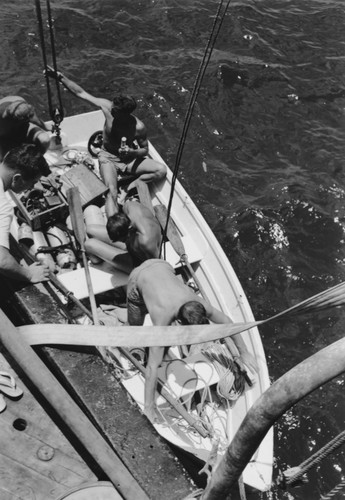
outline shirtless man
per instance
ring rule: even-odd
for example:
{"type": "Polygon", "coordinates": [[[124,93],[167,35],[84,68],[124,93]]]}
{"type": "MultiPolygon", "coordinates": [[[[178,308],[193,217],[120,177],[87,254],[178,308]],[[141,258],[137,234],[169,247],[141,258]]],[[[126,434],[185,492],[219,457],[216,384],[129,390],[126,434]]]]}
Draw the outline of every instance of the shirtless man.
{"type": "Polygon", "coordinates": [[[120,241],[125,242],[127,249],[133,260],[134,267],[148,259],[159,258],[161,238],[161,228],[159,222],[149,209],[139,202],[129,200],[124,203],[122,213],[115,214],[108,219],[106,227],[109,237],[113,242],[120,241]]]}
{"type": "Polygon", "coordinates": [[[48,149],[50,142],[50,136],[47,132],[47,128],[45,124],[37,115],[33,107],[29,104],[21,96],[8,96],[0,100],[0,160],[2,160],[7,152],[11,149],[25,143],[31,143],[39,146],[43,154],[48,149]]]}
{"type": "Polygon", "coordinates": [[[137,105],[133,97],[125,95],[116,95],[111,102],[109,99],[95,97],[60,72],[56,72],[50,67],[46,73],[60,82],[74,95],[93,104],[101,109],[105,119],[103,131],[103,146],[98,155],[100,167],[100,172],[104,182],[109,189],[106,201],[106,214],[108,218],[119,211],[117,200],[117,182],[118,172],[135,176],[146,183],[162,179],[166,176],[166,169],[165,165],[148,158],[148,146],[147,131],[144,123],[132,114],[137,105]],[[121,140],[125,136],[126,144],[121,147],[121,140]]]}
{"type": "MultiPolygon", "coordinates": [[[[140,264],[147,259],[159,258],[161,238],[161,229],[158,221],[149,209],[137,201],[128,200],[124,203],[122,211],[110,217],[107,222],[106,227],[95,224],[86,226],[87,233],[92,238],[86,242],[86,247],[89,252],[101,258],[108,254],[108,249],[94,238],[106,244],[114,244],[119,248],[126,248],[132,259],[132,267],[140,264]],[[121,243],[125,243],[125,247],[122,247],[121,243]],[[103,247],[105,253],[103,256],[103,247]]],[[[114,257],[116,252],[114,248],[114,257]]]]}
{"type": "MultiPolygon", "coordinates": [[[[132,271],[129,277],[127,291],[128,325],[143,325],[146,313],[150,315],[153,325],[164,326],[174,324],[175,321],[183,325],[206,324],[210,321],[218,324],[231,323],[230,318],[222,312],[194,293],[192,289],[181,281],[175,274],[173,267],[167,262],[161,259],[151,259],[146,261],[132,271]]],[[[157,381],[157,372],[163,358],[164,352],[164,347],[150,347],[149,352],[145,390],[144,412],[151,421],[155,421],[156,417],[155,393],[157,381]]],[[[241,336],[237,334],[232,337],[238,349],[242,361],[249,369],[257,371],[258,367],[254,357],[249,353],[241,336]]]]}
{"type": "Polygon", "coordinates": [[[48,266],[36,263],[26,267],[21,266],[13,256],[11,255],[9,241],[10,228],[14,212],[13,208],[6,195],[6,191],[10,189],[15,193],[19,193],[32,188],[42,175],[48,176],[50,172],[48,165],[39,148],[34,145],[25,144],[21,146],[11,149],[6,155],[0,164],[0,273],[12,279],[30,283],[36,283],[42,281],[47,280],[49,275],[49,270],[48,266]]]}

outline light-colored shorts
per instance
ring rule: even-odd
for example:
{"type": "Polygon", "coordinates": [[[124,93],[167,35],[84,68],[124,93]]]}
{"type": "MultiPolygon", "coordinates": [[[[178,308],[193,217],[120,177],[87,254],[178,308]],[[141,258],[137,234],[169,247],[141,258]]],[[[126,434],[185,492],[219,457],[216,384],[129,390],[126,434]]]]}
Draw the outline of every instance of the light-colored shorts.
{"type": "Polygon", "coordinates": [[[117,172],[124,174],[133,174],[139,165],[145,158],[137,158],[127,163],[123,162],[119,157],[109,152],[102,148],[98,153],[98,159],[100,164],[104,165],[109,164],[116,167],[117,172]]]}

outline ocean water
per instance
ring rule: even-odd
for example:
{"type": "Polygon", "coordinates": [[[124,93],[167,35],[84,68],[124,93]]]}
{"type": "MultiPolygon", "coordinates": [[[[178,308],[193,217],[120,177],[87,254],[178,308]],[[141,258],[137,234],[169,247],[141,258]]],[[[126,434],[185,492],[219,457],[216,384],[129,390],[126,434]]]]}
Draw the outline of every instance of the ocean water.
{"type": "MultiPolygon", "coordinates": [[[[344,225],[345,221],[345,33],[345,6],[343,0],[243,0],[230,3],[201,85],[182,155],[179,178],[213,229],[237,273],[257,319],[264,319],[345,279],[344,225]]],[[[219,4],[213,0],[61,0],[51,3],[54,20],[56,53],[59,68],[93,95],[110,98],[117,92],[132,93],[138,101],[137,115],[146,122],[150,139],[168,164],[173,167],[191,94],[219,4]]],[[[21,95],[34,105],[42,119],[50,119],[34,0],[2,0],[0,8],[1,71],[0,96],[21,95]]],[[[287,412],[275,425],[275,477],[289,467],[297,466],[344,429],[344,377],[340,376],[316,391],[287,412]]],[[[260,328],[272,382],[300,362],[343,336],[345,325],[344,309],[339,308],[278,321],[260,328]]],[[[327,493],[345,478],[344,450],[340,448],[310,471],[308,483],[286,491],[276,488],[269,494],[249,493],[251,500],[314,500],[327,493]]],[[[65,115],[94,110],[92,106],[63,91],[65,115]]],[[[344,490],[333,497],[337,500],[345,496],[344,490]]]]}

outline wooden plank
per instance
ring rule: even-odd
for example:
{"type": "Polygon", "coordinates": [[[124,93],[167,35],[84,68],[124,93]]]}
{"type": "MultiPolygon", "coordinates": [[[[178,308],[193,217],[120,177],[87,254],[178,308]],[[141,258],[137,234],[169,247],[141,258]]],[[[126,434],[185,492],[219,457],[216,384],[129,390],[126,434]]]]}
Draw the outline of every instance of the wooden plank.
{"type": "Polygon", "coordinates": [[[114,451],[98,430],[71,397],[36,354],[20,337],[15,327],[2,311],[0,311],[0,320],[2,327],[0,331],[0,338],[3,345],[37,389],[68,427],[73,434],[90,454],[125,499],[134,497],[138,499],[147,500],[147,495],[124,466],[114,451]]]}
{"type": "MultiPolygon", "coordinates": [[[[20,464],[27,469],[33,471],[53,483],[60,483],[69,487],[75,486],[80,484],[80,479],[84,476],[88,477],[89,470],[81,460],[73,451],[71,447],[64,446],[65,450],[62,450],[59,441],[48,435],[44,440],[40,436],[40,430],[43,429],[42,424],[42,419],[39,427],[32,421],[28,421],[24,412],[22,410],[19,417],[14,417],[9,406],[1,419],[0,437],[1,445],[0,455],[4,458],[11,460],[16,464],[20,464]],[[53,456],[48,467],[45,461],[39,458],[40,454],[53,456]],[[21,423],[28,425],[22,430],[14,428],[15,422],[19,422],[19,418],[21,423]]],[[[55,426],[50,425],[50,431],[55,426]]]]}
{"type": "MultiPolygon", "coordinates": [[[[48,475],[43,475],[35,469],[25,464],[1,455],[0,490],[2,500],[2,491],[6,491],[13,496],[8,498],[18,498],[22,500],[28,498],[38,500],[54,500],[59,496],[67,493],[71,488],[63,484],[60,484],[48,475]]],[[[70,486],[79,486],[81,483],[77,483],[70,486]]],[[[66,476],[70,472],[66,470],[66,476]]],[[[49,466],[47,469],[53,471],[49,466]]]]}
{"type": "Polygon", "coordinates": [[[22,380],[18,377],[2,354],[0,354],[0,370],[8,372],[16,379],[17,385],[23,389],[24,394],[18,401],[6,397],[7,408],[0,415],[0,499],[19,499],[28,498],[38,500],[48,500],[53,499],[86,482],[97,481],[96,477],[34,397],[22,380]]]}
{"type": "Polygon", "coordinates": [[[69,188],[78,187],[80,192],[82,207],[84,208],[98,199],[103,195],[109,191],[105,184],[96,176],[97,175],[84,165],[76,165],[61,176],[60,180],[62,184],[61,192],[66,196],[67,191],[69,188]]]}

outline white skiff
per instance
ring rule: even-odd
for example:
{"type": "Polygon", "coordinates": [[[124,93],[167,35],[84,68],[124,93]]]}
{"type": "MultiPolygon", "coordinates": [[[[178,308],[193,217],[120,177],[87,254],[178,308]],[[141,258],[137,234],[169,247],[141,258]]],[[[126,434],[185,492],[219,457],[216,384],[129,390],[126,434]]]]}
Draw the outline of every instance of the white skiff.
{"type": "MultiPolygon", "coordinates": [[[[232,401],[227,401],[217,396],[217,383],[222,377],[222,371],[203,354],[186,355],[181,361],[180,350],[171,347],[168,360],[164,362],[160,371],[160,378],[164,381],[165,387],[174,398],[180,400],[193,418],[206,422],[212,430],[212,436],[203,437],[190,425],[157,393],[157,400],[162,419],[155,426],[157,432],[168,441],[204,462],[208,459],[217,442],[219,458],[232,439],[246,414],[255,401],[269,386],[269,378],[264,351],[258,330],[254,328],[249,332],[241,334],[249,350],[255,357],[259,366],[258,374],[250,374],[252,385],[246,384],[243,394],[232,401]]],[[[235,323],[254,321],[252,312],[240,283],[226,255],[194,203],[177,180],[175,187],[171,216],[180,234],[188,257],[200,287],[212,305],[226,313],[235,323]]],[[[90,135],[103,128],[103,115],[101,110],[65,118],[61,125],[63,149],[86,152],[90,135]]],[[[270,487],[272,475],[273,453],[273,430],[271,429],[262,442],[243,473],[244,482],[252,487],[264,491],[270,487]]],[[[145,381],[142,374],[116,349],[112,349],[123,371],[122,383],[139,407],[143,409],[145,381]]],[[[126,284],[129,275],[104,263],[99,265],[91,264],[91,276],[95,293],[126,284]]],[[[62,282],[80,299],[87,297],[87,287],[82,268],[61,275],[62,282]]],[[[170,194],[172,174],[169,168],[167,178],[164,182],[150,186],[153,205],[164,204],[167,208],[170,194]]],[[[180,273],[181,269],[180,258],[168,241],[166,245],[166,258],[180,273]]],[[[56,165],[61,154],[61,149],[47,151],[46,157],[50,165],[56,165]]],[[[154,147],[150,143],[150,154],[153,159],[165,163],[154,147]]],[[[151,324],[148,317],[146,324],[151,324]]],[[[94,160],[97,171],[97,160],[94,160]]]]}

